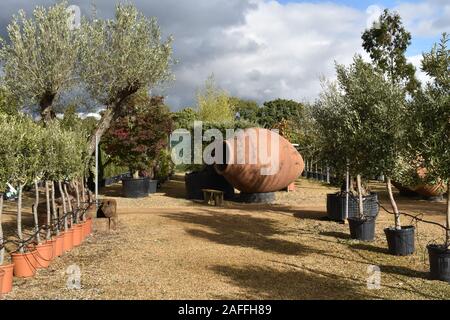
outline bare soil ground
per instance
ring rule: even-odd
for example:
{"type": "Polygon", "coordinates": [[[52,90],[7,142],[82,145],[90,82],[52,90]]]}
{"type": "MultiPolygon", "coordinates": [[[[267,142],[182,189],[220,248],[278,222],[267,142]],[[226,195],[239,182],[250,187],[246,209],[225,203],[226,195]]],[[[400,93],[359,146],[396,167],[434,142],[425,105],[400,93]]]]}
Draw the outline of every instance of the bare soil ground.
{"type": "MultiPolygon", "coordinates": [[[[327,221],[325,217],[325,195],[336,190],[320,183],[299,178],[296,191],[289,193],[277,192],[277,202],[271,205],[246,205],[227,202],[224,208],[210,207],[184,199],[184,182],[179,179],[165,184],[160,193],[141,200],[120,198],[120,184],[103,189],[103,195],[118,199],[120,216],[119,229],[114,232],[106,232],[106,220],[98,219],[95,223],[96,232],[82,246],[55,260],[48,270],[39,270],[35,278],[26,280],[15,279],[13,292],[4,298],[9,299],[265,299],[450,299],[450,284],[428,280],[428,259],[425,246],[432,241],[442,241],[443,231],[432,225],[418,224],[417,252],[411,257],[394,257],[387,254],[384,228],[392,224],[394,218],[382,210],[377,221],[376,242],[366,243],[350,240],[348,225],[327,221]],[[66,269],[75,264],[81,268],[81,290],[68,290],[66,284],[69,278],[66,269]],[[367,288],[368,268],[371,264],[381,268],[381,289],[372,291],[367,288]]],[[[444,222],[445,202],[437,203],[399,198],[399,208],[410,213],[423,213],[427,219],[444,222]]],[[[6,213],[8,234],[12,237],[14,225],[14,203],[7,203],[6,213]]],[[[26,199],[25,203],[29,225],[30,200],[26,199]]],[[[381,201],[388,206],[386,195],[382,192],[381,201]]],[[[382,185],[373,185],[377,191],[382,191],[382,185]]],[[[403,219],[404,224],[409,224],[408,219],[403,219]]]]}

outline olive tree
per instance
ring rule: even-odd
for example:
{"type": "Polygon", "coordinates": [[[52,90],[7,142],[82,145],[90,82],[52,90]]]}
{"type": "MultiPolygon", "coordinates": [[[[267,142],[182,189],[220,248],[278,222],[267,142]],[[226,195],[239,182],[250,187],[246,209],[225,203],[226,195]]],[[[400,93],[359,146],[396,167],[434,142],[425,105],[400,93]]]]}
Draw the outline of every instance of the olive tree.
{"type": "Polygon", "coordinates": [[[362,56],[356,56],[352,64],[348,67],[337,65],[338,90],[342,93],[342,105],[340,125],[344,126],[345,138],[341,141],[346,145],[345,150],[348,154],[349,172],[356,176],[359,201],[359,214],[363,216],[363,201],[362,176],[368,176],[375,175],[391,167],[397,155],[396,143],[399,132],[393,127],[397,121],[398,112],[390,112],[398,107],[394,98],[395,94],[386,94],[392,88],[382,75],[376,71],[372,65],[363,61],[362,56]],[[389,117],[394,118],[389,121],[389,117]]]}
{"type": "Polygon", "coordinates": [[[40,160],[37,155],[40,151],[40,129],[28,116],[19,116],[11,120],[11,126],[13,129],[10,134],[14,141],[15,146],[13,155],[16,159],[14,166],[13,174],[11,177],[11,181],[18,191],[17,212],[17,234],[21,242],[20,251],[24,252],[22,225],[22,193],[24,186],[36,179],[40,170],[40,160]]]}
{"type": "Polygon", "coordinates": [[[23,10],[14,16],[7,28],[9,38],[8,42],[0,40],[0,60],[3,65],[4,81],[14,98],[22,104],[27,105],[38,105],[41,116],[44,121],[48,121],[56,115],[53,109],[54,102],[60,93],[71,86],[74,82],[74,73],[78,52],[77,47],[78,31],[71,29],[68,23],[70,15],[67,9],[67,1],[63,1],[48,8],[37,6],[34,10],[31,18],[27,17],[23,10]]]}
{"type": "MultiPolygon", "coordinates": [[[[447,182],[448,188],[450,190],[450,117],[450,51],[448,48],[448,35],[444,33],[439,44],[434,46],[430,52],[423,54],[422,69],[431,79],[424,89],[419,92],[415,98],[413,105],[411,117],[414,117],[415,124],[412,128],[412,138],[410,142],[414,147],[417,152],[417,157],[420,161],[422,167],[427,169],[427,175],[437,180],[441,178],[447,182]]],[[[447,201],[447,216],[446,223],[447,229],[445,246],[450,248],[450,191],[449,191],[447,201]]]]}
{"type": "Polygon", "coordinates": [[[0,135],[3,139],[0,139],[0,163],[2,164],[0,167],[0,265],[3,265],[5,250],[3,246],[4,240],[2,225],[3,199],[4,192],[6,191],[6,183],[10,182],[15,173],[16,163],[19,159],[16,157],[17,149],[17,144],[15,143],[16,133],[18,129],[17,121],[13,117],[2,114],[0,114],[0,135]]]}
{"type": "Polygon", "coordinates": [[[319,151],[317,156],[327,162],[331,169],[335,172],[337,176],[343,176],[347,169],[349,155],[351,154],[350,146],[348,143],[348,137],[350,133],[345,125],[346,117],[346,111],[344,97],[338,88],[337,83],[323,83],[323,90],[315,104],[313,110],[313,114],[316,125],[316,130],[317,144],[319,151]]]}
{"type": "Polygon", "coordinates": [[[105,106],[106,110],[90,140],[88,151],[89,156],[95,151],[95,136],[101,137],[108,128],[113,120],[120,115],[126,106],[126,100],[139,90],[149,90],[171,78],[172,50],[172,38],[162,42],[161,32],[156,19],[146,17],[133,6],[128,4],[117,4],[115,18],[111,20],[93,19],[92,21],[84,20],[81,27],[80,68],[79,73],[92,97],[105,106]]]}

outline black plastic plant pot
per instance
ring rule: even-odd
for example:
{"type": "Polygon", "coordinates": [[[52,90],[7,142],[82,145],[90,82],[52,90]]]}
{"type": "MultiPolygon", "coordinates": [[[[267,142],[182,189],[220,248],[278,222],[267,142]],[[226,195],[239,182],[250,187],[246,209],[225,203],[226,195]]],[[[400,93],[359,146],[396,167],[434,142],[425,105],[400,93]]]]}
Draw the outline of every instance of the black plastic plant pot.
{"type": "Polygon", "coordinates": [[[438,280],[445,281],[450,283],[450,249],[449,249],[442,245],[428,245],[427,247],[429,255],[430,267],[430,278],[433,280],[438,280]]]}
{"type": "MultiPolygon", "coordinates": [[[[327,210],[328,218],[331,220],[340,222],[345,221],[346,196],[345,193],[337,192],[339,193],[327,194],[327,210]]],[[[378,215],[379,211],[378,197],[377,193],[372,193],[369,195],[364,197],[363,208],[364,206],[364,213],[366,216],[375,217],[378,215]]],[[[357,217],[358,215],[359,207],[357,198],[349,196],[348,213],[348,218],[357,217]]]]}
{"type": "Polygon", "coordinates": [[[149,194],[156,193],[157,191],[158,184],[158,180],[148,180],[148,188],[147,193],[149,194]]]}
{"type": "Polygon", "coordinates": [[[373,241],[375,238],[375,227],[376,217],[365,217],[363,218],[353,217],[348,219],[350,230],[350,234],[352,239],[364,241],[373,241]]]}
{"type": "Polygon", "coordinates": [[[387,228],[383,231],[385,232],[388,244],[389,253],[393,255],[400,256],[405,256],[413,254],[415,250],[415,226],[406,226],[398,230],[394,228],[387,228]]]}
{"type": "Polygon", "coordinates": [[[143,177],[145,178],[123,178],[122,181],[122,192],[124,197],[129,198],[138,198],[147,197],[149,193],[149,188],[150,190],[149,183],[150,182],[149,178],[143,177]]]}

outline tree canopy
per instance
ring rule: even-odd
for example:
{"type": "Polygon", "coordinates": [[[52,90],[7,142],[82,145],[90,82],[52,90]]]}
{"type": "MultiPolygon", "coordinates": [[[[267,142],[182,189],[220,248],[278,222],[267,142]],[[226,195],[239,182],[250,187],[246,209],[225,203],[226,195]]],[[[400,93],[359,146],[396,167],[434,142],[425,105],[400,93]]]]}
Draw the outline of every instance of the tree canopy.
{"type": "Polygon", "coordinates": [[[225,91],[217,86],[213,74],[207,79],[203,88],[197,92],[197,111],[199,120],[207,122],[211,122],[230,121],[234,120],[234,111],[233,106],[231,102],[229,94],[225,91]]]}
{"type": "Polygon", "coordinates": [[[32,17],[28,18],[23,10],[19,11],[7,28],[9,38],[9,42],[0,41],[0,59],[3,64],[4,78],[5,83],[16,101],[21,104],[30,106],[38,105],[42,119],[49,120],[55,116],[52,106],[54,101],[62,91],[73,85],[74,72],[78,56],[78,31],[69,29],[68,21],[70,16],[67,10],[67,1],[62,1],[48,8],[38,6],[34,9],[32,17]]]}
{"type": "Polygon", "coordinates": [[[415,76],[415,67],[410,63],[408,63],[405,55],[407,48],[411,42],[411,34],[404,28],[399,14],[385,9],[377,21],[374,22],[372,27],[364,32],[362,36],[363,44],[363,48],[367,51],[377,67],[385,73],[393,83],[403,83],[409,92],[414,92],[420,85],[415,76]]]}

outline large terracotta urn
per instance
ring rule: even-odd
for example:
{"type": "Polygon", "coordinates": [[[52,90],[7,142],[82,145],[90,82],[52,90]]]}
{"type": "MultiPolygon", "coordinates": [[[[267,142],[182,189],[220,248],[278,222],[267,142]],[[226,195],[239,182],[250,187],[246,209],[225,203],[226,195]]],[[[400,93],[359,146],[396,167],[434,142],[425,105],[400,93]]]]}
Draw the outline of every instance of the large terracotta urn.
{"type": "Polygon", "coordinates": [[[224,142],[224,164],[216,163],[215,168],[218,173],[224,176],[227,181],[234,187],[244,193],[264,193],[278,191],[288,186],[300,176],[304,168],[304,162],[298,151],[294,148],[290,142],[275,132],[266,129],[258,128],[249,128],[229,139],[224,142]]]}
{"type": "MultiPolygon", "coordinates": [[[[421,183],[417,185],[413,186],[404,186],[397,182],[392,184],[400,191],[404,193],[408,193],[412,192],[428,198],[437,197],[442,196],[448,190],[445,184],[442,180],[433,184],[421,183]]],[[[421,179],[425,180],[427,172],[426,168],[420,167],[417,170],[417,176],[421,179]]]]}

